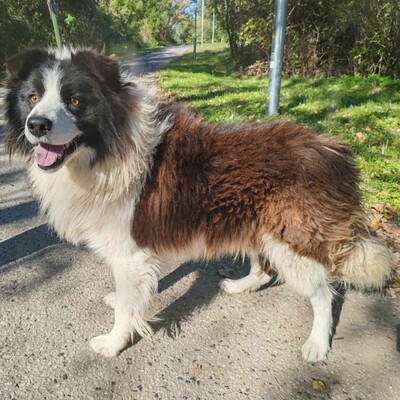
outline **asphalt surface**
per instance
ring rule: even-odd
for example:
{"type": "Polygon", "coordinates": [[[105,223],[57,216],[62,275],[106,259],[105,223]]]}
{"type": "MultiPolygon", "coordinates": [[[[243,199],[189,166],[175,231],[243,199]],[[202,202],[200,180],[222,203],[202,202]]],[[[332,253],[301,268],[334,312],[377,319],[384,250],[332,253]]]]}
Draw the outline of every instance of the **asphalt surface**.
{"type": "MultiPolygon", "coordinates": [[[[2,146],[0,159],[0,399],[187,399],[191,400],[238,399],[400,399],[400,354],[395,346],[399,338],[400,308],[398,301],[379,296],[347,293],[344,302],[338,301],[335,306],[336,316],[340,316],[328,361],[311,366],[302,360],[300,350],[311,329],[312,311],[308,301],[299,297],[283,285],[266,288],[255,293],[230,296],[219,294],[217,284],[223,275],[243,276],[249,265],[228,259],[208,264],[191,263],[176,267],[171,266],[162,271],[159,293],[155,298],[153,312],[159,311],[161,320],[154,323],[157,332],[151,341],[140,340],[116,358],[106,359],[92,352],[88,344],[90,337],[110,331],[113,321],[113,313],[100,299],[112,289],[111,275],[104,263],[84,248],[77,248],[60,241],[46,227],[44,218],[37,215],[37,207],[26,184],[23,163],[17,162],[9,163],[2,146]],[[311,387],[314,380],[322,380],[327,386],[319,392],[311,387]]],[[[155,55],[145,57],[155,63],[155,55]]],[[[169,54],[170,48],[160,53],[169,54]]]]}
{"type": "Polygon", "coordinates": [[[187,45],[182,45],[178,46],[173,46],[165,47],[159,50],[141,57],[126,58],[123,63],[130,68],[139,76],[150,74],[157,71],[165,66],[170,62],[188,50],[191,47],[187,45]]]}

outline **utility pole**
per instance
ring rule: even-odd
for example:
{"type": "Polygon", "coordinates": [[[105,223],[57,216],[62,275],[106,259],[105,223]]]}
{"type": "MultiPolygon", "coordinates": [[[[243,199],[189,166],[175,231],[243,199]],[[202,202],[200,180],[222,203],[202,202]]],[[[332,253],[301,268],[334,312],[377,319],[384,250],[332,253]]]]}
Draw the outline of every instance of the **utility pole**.
{"type": "Polygon", "coordinates": [[[196,49],[197,41],[197,0],[194,0],[195,5],[194,16],[194,35],[193,52],[193,57],[196,61],[197,57],[196,49]]]}
{"type": "Polygon", "coordinates": [[[204,0],[202,0],[202,12],[201,29],[201,46],[203,49],[204,43],[204,8],[205,10],[204,0]]]}
{"type": "Polygon", "coordinates": [[[279,100],[281,83],[282,62],[283,56],[284,38],[285,34],[287,10],[288,0],[275,0],[274,21],[270,65],[268,95],[268,100],[266,113],[270,116],[278,113],[279,100]]]}
{"type": "Polygon", "coordinates": [[[215,32],[215,9],[213,10],[212,19],[212,44],[214,44],[215,32]]]}
{"type": "Polygon", "coordinates": [[[57,20],[58,13],[56,4],[54,0],[47,0],[47,4],[49,9],[50,15],[53,25],[56,41],[57,47],[61,48],[62,45],[60,35],[59,28],[57,20]]]}

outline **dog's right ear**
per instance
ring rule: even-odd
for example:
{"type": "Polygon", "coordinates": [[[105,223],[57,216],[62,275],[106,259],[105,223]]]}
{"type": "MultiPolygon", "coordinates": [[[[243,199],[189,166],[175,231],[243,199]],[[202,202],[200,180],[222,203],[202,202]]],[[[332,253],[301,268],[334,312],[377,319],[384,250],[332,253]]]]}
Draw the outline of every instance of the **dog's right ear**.
{"type": "Polygon", "coordinates": [[[6,62],[7,74],[10,79],[16,79],[23,80],[27,78],[32,70],[36,69],[38,66],[48,60],[49,56],[47,51],[43,49],[29,49],[9,58],[6,62]]]}

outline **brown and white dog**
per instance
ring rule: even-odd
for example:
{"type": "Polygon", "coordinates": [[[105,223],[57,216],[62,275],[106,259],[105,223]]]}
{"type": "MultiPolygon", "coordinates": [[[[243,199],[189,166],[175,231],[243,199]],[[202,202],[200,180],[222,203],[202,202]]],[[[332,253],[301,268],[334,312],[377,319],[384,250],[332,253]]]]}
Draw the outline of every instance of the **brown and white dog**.
{"type": "Polygon", "coordinates": [[[9,59],[6,102],[6,143],[10,155],[17,153],[26,159],[31,186],[52,226],[61,237],[73,243],[84,243],[108,261],[114,275],[116,291],[104,298],[115,310],[115,323],[111,333],[93,338],[90,343],[93,350],[106,356],[116,356],[128,345],[134,332],[146,337],[153,332],[144,316],[157,289],[157,274],[166,259],[186,260],[215,258],[228,254],[244,254],[250,257],[251,270],[248,276],[238,280],[224,279],[219,286],[229,294],[256,289],[269,281],[271,271],[299,293],[310,298],[314,313],[312,332],[302,349],[305,360],[312,362],[324,359],[328,353],[331,324],[332,281],[337,280],[361,289],[381,288],[390,276],[390,254],[384,245],[369,235],[358,189],[358,174],[349,148],[334,138],[316,134],[304,128],[284,123],[262,123],[218,125],[208,123],[179,105],[160,102],[152,90],[144,86],[113,60],[88,50],[60,49],[31,49],[9,59]]]}

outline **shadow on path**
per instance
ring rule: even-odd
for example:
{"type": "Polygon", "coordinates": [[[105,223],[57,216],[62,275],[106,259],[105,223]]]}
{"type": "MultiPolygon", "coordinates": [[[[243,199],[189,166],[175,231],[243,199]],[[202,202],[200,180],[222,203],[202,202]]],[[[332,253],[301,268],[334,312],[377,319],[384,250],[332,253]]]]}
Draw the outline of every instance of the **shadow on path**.
{"type": "Polygon", "coordinates": [[[0,243],[0,267],[33,253],[52,245],[59,243],[58,237],[54,234],[50,232],[46,224],[43,224],[28,230],[11,238],[0,243]]]}
{"type": "MultiPolygon", "coordinates": [[[[238,279],[246,275],[250,268],[249,261],[246,257],[244,264],[229,257],[207,263],[195,262],[184,263],[176,269],[171,272],[159,281],[159,293],[163,292],[187,275],[197,271],[198,275],[195,281],[186,293],[174,301],[156,316],[161,319],[150,324],[155,332],[162,331],[170,337],[175,338],[181,333],[181,327],[182,323],[187,322],[194,313],[206,308],[220,295],[226,295],[218,288],[218,283],[222,278],[217,270],[224,266],[232,266],[235,271],[232,279],[238,279]]],[[[337,328],[345,299],[345,289],[341,286],[334,289],[338,292],[334,297],[332,305],[332,313],[333,319],[332,334],[330,340],[331,345],[337,328]]],[[[259,290],[265,290],[282,284],[280,283],[275,275],[269,283],[262,286],[259,290]]],[[[140,341],[142,337],[136,336],[130,347],[134,345],[140,341]]]]}
{"type": "Polygon", "coordinates": [[[38,214],[38,207],[36,201],[28,201],[30,202],[21,203],[8,207],[4,209],[0,210],[0,226],[13,223],[20,220],[25,220],[30,219],[34,217],[38,214]]]}

